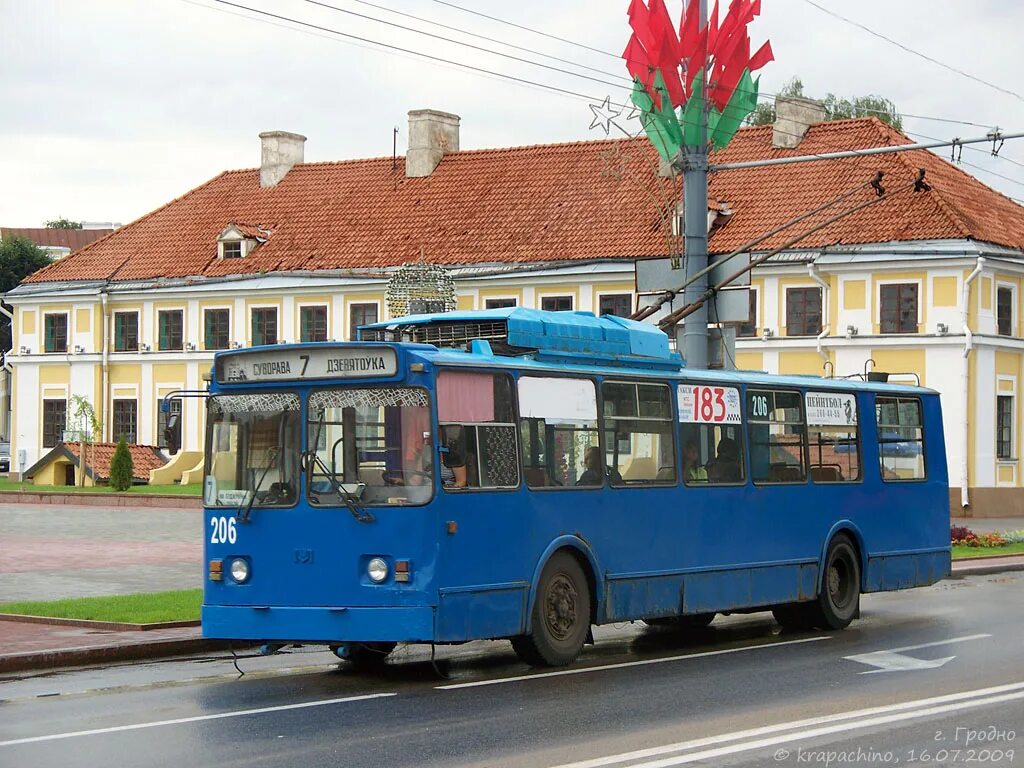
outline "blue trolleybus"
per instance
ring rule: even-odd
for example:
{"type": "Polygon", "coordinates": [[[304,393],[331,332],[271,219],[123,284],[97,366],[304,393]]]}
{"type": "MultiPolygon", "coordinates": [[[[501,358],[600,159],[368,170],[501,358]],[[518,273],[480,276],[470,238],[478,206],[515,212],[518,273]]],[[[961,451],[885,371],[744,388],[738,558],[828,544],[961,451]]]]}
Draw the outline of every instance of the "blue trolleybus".
{"type": "Polygon", "coordinates": [[[358,342],[294,344],[218,353],[208,399],[204,493],[206,574],[202,622],[205,636],[266,643],[324,643],[352,661],[382,660],[397,643],[455,643],[486,638],[509,638],[520,658],[533,665],[564,665],[576,659],[595,624],[635,620],[691,626],[705,626],[720,612],[772,611],[783,627],[842,629],[858,616],[860,593],[929,585],[949,574],[948,487],[939,396],[926,388],[852,380],[686,369],[663,333],[651,326],[615,317],[517,308],[416,316],[365,326],[358,342]]]}

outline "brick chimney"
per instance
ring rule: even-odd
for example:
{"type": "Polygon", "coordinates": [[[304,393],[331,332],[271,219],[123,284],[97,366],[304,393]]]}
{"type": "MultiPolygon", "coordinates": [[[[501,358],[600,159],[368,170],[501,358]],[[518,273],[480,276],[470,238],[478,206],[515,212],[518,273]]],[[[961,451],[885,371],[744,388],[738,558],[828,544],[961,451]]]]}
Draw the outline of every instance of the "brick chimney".
{"type": "Polygon", "coordinates": [[[808,129],[812,125],[825,121],[826,113],[823,103],[807,98],[791,96],[777,96],[775,102],[776,119],[773,125],[773,148],[795,149],[801,142],[808,129]]]}
{"type": "Polygon", "coordinates": [[[435,110],[412,110],[408,114],[408,146],[406,158],[406,177],[427,177],[431,175],[446,153],[459,151],[460,116],[435,110]]]}
{"type": "Polygon", "coordinates": [[[306,137],[296,133],[281,131],[260,132],[261,151],[260,186],[266,188],[275,187],[284,178],[294,165],[304,163],[304,145],[306,137]]]}

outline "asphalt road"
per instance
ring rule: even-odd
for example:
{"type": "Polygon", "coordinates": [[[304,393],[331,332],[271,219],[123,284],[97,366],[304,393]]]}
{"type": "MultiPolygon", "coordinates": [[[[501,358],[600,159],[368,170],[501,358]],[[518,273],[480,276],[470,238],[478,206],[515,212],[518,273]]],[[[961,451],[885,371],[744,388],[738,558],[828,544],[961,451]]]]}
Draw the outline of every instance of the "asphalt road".
{"type": "Polygon", "coordinates": [[[229,657],[167,661],[0,680],[0,766],[368,766],[508,766],[656,768],[686,764],[724,766],[1024,765],[1024,572],[955,579],[924,589],[864,598],[863,618],[844,632],[781,634],[767,614],[718,618],[709,630],[686,635],[633,625],[603,628],[575,666],[557,672],[530,670],[516,661],[507,643],[477,643],[438,651],[439,678],[424,647],[401,649],[379,676],[355,674],[322,653],[300,652],[238,661],[246,675],[238,680],[229,657]]]}

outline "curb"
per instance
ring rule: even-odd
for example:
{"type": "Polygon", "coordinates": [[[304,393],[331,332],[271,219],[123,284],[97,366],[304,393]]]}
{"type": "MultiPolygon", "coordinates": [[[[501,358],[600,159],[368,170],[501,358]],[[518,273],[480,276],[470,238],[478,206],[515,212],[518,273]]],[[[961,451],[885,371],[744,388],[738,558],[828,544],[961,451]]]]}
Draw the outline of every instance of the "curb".
{"type": "Polygon", "coordinates": [[[199,638],[189,638],[122,645],[87,647],[19,653],[0,656],[0,673],[83,665],[121,661],[129,661],[223,650],[229,649],[232,644],[228,641],[199,638]]]}
{"type": "Polygon", "coordinates": [[[111,631],[142,631],[196,627],[200,627],[202,623],[198,620],[190,621],[176,621],[139,624],[40,616],[16,614],[0,613],[0,621],[8,621],[39,624],[45,624],[99,629],[111,631]]]}
{"type": "Polygon", "coordinates": [[[983,564],[982,560],[996,558],[980,558],[969,561],[965,567],[961,568],[954,567],[951,572],[951,576],[968,575],[982,575],[1009,572],[1024,571],[1024,560],[1019,562],[999,564],[983,564]]]}
{"type": "Polygon", "coordinates": [[[73,493],[34,491],[2,490],[0,494],[0,503],[23,504],[48,504],[61,505],[111,507],[199,510],[203,508],[201,496],[171,494],[167,495],[161,494],[73,493]]]}

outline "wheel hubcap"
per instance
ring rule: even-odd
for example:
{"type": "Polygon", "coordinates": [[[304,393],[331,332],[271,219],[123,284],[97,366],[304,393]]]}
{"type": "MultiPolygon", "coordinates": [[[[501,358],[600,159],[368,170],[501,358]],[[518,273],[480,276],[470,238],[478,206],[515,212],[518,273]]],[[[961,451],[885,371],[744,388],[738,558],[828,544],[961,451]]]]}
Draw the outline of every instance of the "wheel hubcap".
{"type": "Polygon", "coordinates": [[[846,607],[850,600],[852,591],[850,577],[850,570],[845,560],[838,558],[830,564],[827,576],[829,596],[832,602],[837,608],[842,609],[846,607]]]}
{"type": "Polygon", "coordinates": [[[546,595],[546,622],[551,635],[558,640],[564,640],[571,635],[577,623],[576,618],[578,594],[574,584],[564,575],[560,574],[552,579],[546,595]]]}

